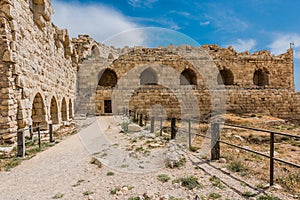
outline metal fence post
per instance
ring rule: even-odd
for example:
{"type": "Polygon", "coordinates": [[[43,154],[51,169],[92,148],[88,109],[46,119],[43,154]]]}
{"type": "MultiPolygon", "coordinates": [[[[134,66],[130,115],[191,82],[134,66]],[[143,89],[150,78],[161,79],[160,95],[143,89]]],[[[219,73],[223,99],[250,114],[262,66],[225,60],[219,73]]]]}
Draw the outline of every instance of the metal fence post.
{"type": "Polygon", "coordinates": [[[40,126],[37,127],[38,135],[38,141],[39,149],[41,149],[41,139],[40,126]]]}
{"type": "Polygon", "coordinates": [[[161,117],[160,120],[160,136],[162,136],[162,127],[163,117],[161,117]]]}
{"type": "Polygon", "coordinates": [[[189,136],[188,138],[189,140],[188,139],[189,144],[189,148],[190,150],[192,146],[191,141],[191,121],[189,118],[188,123],[188,132],[189,136]]]}
{"type": "Polygon", "coordinates": [[[219,125],[218,123],[214,123],[212,124],[211,135],[211,160],[219,160],[220,158],[220,142],[219,144],[220,136],[220,132],[219,125]]]}
{"type": "Polygon", "coordinates": [[[134,110],[133,117],[133,122],[136,123],[136,112],[134,110]]]}
{"type": "Polygon", "coordinates": [[[51,124],[49,124],[49,141],[50,143],[54,142],[53,137],[53,125],[51,124]]]}
{"type": "Polygon", "coordinates": [[[176,118],[171,118],[171,139],[175,139],[176,137],[176,118]]]}
{"type": "Polygon", "coordinates": [[[141,126],[144,124],[142,123],[143,121],[143,115],[144,114],[140,113],[139,124],[141,126]]]}
{"type": "Polygon", "coordinates": [[[146,126],[147,125],[148,115],[146,114],[144,118],[144,125],[146,126]]]}
{"type": "Polygon", "coordinates": [[[153,115],[151,118],[151,126],[150,133],[154,133],[154,128],[155,118],[153,115]]]}
{"type": "Polygon", "coordinates": [[[275,133],[271,132],[270,145],[270,185],[271,187],[274,183],[274,134],[275,133]]]}
{"type": "Polygon", "coordinates": [[[34,140],[33,135],[33,129],[32,125],[29,125],[30,141],[31,139],[33,143],[34,140]]]}
{"type": "Polygon", "coordinates": [[[17,156],[22,157],[26,156],[25,155],[25,141],[24,132],[21,130],[20,129],[17,133],[17,156]]]}

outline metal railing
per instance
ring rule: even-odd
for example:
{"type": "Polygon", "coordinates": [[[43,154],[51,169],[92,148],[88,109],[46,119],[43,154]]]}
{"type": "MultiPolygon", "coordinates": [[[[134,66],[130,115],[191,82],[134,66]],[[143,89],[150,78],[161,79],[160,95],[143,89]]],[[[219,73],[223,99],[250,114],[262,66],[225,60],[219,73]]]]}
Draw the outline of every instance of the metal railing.
{"type": "MultiPolygon", "coordinates": [[[[171,118],[171,139],[175,139],[177,130],[176,125],[176,120],[184,121],[188,121],[188,126],[187,130],[180,130],[188,133],[188,138],[189,148],[193,147],[192,146],[192,134],[206,138],[211,139],[211,160],[220,160],[220,143],[236,148],[249,152],[262,156],[269,159],[270,167],[270,173],[269,182],[270,186],[274,185],[274,162],[276,161],[283,164],[289,165],[296,168],[300,168],[299,164],[294,163],[278,158],[274,156],[275,149],[274,145],[275,141],[275,136],[283,136],[298,139],[300,139],[300,136],[287,133],[279,132],[263,129],[238,125],[235,124],[225,123],[223,125],[231,127],[238,128],[260,132],[269,133],[270,135],[270,142],[269,155],[264,153],[247,148],[221,140],[220,135],[220,123],[211,123],[210,132],[211,132],[210,136],[198,133],[193,133],[191,123],[196,121],[198,124],[203,123],[208,123],[207,121],[203,121],[190,119],[181,119],[171,118]]],[[[143,125],[143,114],[128,110],[126,110],[125,115],[132,117],[134,122],[139,122],[139,125],[143,125]]],[[[162,133],[162,117],[150,116],[152,117],[147,117],[151,119],[150,126],[150,132],[154,133],[155,119],[159,118],[160,124],[160,136],[162,133]]]]}
{"type": "Polygon", "coordinates": [[[56,141],[53,138],[53,125],[51,124],[47,125],[40,125],[36,127],[32,127],[30,124],[29,128],[21,129],[20,128],[17,132],[17,156],[20,157],[24,157],[26,153],[26,144],[30,143],[34,143],[35,140],[38,140],[38,146],[40,150],[41,148],[41,140],[42,134],[46,134],[41,132],[41,128],[44,127],[48,126],[49,130],[47,134],[49,134],[49,142],[52,143],[56,141]],[[26,141],[25,136],[25,131],[29,131],[29,140],[26,141]],[[34,137],[34,135],[37,135],[37,138],[34,137]]]}

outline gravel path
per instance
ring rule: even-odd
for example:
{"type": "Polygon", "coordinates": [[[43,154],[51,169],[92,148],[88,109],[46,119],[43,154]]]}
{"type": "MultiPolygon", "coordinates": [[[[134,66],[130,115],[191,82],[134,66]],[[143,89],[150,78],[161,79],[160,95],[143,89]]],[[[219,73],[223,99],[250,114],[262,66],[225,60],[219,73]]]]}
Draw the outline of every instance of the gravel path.
{"type": "MultiPolygon", "coordinates": [[[[152,199],[172,199],[171,197],[186,199],[204,199],[213,194],[219,194],[221,199],[243,199],[236,189],[242,186],[235,182],[232,188],[227,182],[224,188],[219,188],[213,185],[210,180],[211,176],[207,172],[211,167],[207,165],[201,166],[201,160],[194,156],[191,156],[186,165],[178,169],[173,169],[163,168],[151,172],[135,173],[129,173],[114,167],[109,167],[109,164],[99,167],[90,163],[91,157],[91,153],[99,153],[103,152],[103,145],[98,145],[107,142],[119,142],[115,147],[121,146],[126,143],[126,136],[116,137],[120,134],[113,117],[101,117],[87,128],[80,131],[80,133],[69,137],[60,143],[39,154],[33,158],[25,162],[8,172],[0,172],[0,199],[7,200],[39,199],[40,200],[57,198],[70,200],[83,199],[97,199],[101,200],[116,199],[127,199],[131,197],[142,196],[148,196],[152,199]],[[204,187],[192,190],[188,190],[178,184],[172,184],[174,179],[191,175],[197,176],[204,187]],[[171,179],[164,183],[158,181],[157,176],[161,174],[167,174],[171,179]],[[110,194],[115,188],[117,194],[110,194]],[[201,168],[195,169],[196,163],[201,168]],[[106,174],[112,172],[110,177],[106,174]]],[[[223,182],[227,180],[226,175],[219,175],[223,182]]],[[[242,188],[247,191],[246,185],[242,188]]],[[[211,171],[213,174],[218,172],[211,171]]],[[[125,157],[128,155],[121,155],[125,157]]]]}

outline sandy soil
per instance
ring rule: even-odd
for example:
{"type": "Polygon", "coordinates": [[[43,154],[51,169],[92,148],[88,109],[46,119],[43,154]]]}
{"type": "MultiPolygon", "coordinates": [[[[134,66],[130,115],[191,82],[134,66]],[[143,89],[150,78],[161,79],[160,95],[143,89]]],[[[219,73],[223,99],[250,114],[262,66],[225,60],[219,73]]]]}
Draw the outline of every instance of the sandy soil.
{"type": "MultiPolygon", "coordinates": [[[[157,156],[165,154],[157,154],[158,150],[154,149],[148,152],[147,156],[138,155],[132,157],[128,156],[130,152],[124,150],[132,145],[132,138],[138,135],[128,135],[121,133],[117,123],[113,117],[100,117],[89,126],[81,130],[80,133],[69,137],[60,143],[29,160],[25,161],[20,165],[8,172],[0,172],[0,199],[9,199],[13,200],[22,199],[52,199],[56,198],[65,199],[97,199],[101,200],[114,199],[129,199],[130,197],[147,196],[151,199],[173,199],[177,198],[186,199],[207,199],[215,193],[220,195],[219,199],[245,199],[242,195],[246,192],[255,193],[261,195],[269,191],[260,191],[253,189],[253,186],[244,183],[240,180],[225,171],[220,170],[217,163],[209,163],[198,157],[196,153],[186,153],[187,162],[184,166],[175,169],[171,169],[161,166],[154,168],[150,160],[158,161],[157,156]],[[198,177],[198,182],[202,184],[201,188],[189,190],[176,183],[171,182],[178,178],[192,175],[198,177]],[[101,168],[96,165],[90,163],[91,157],[97,155],[101,155],[101,153],[106,153],[107,157],[102,157],[103,164],[101,168]],[[213,185],[211,179],[212,175],[219,177],[222,181],[223,188],[221,189],[213,185]],[[169,182],[163,183],[156,178],[161,174],[167,174],[170,178],[169,182]],[[130,168],[143,160],[143,167],[130,168]],[[111,194],[111,190],[119,188],[115,194],[111,194]],[[111,176],[107,175],[108,172],[114,172],[111,176]],[[129,163],[125,168],[123,162],[129,163]],[[116,157],[116,153],[123,154],[116,157]],[[156,158],[152,158],[151,155],[156,155],[156,158]],[[142,169],[138,172],[134,169],[142,169]]],[[[150,138],[143,138],[135,143],[136,146],[144,144],[144,140],[148,140],[150,138]]],[[[289,197],[278,195],[284,199],[293,199],[289,197]]]]}

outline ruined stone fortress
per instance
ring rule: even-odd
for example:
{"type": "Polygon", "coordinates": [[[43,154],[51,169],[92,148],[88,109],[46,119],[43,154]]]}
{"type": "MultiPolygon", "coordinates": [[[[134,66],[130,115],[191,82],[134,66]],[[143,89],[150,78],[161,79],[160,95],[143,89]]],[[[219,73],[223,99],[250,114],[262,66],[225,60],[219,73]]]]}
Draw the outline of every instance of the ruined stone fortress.
{"type": "Polygon", "coordinates": [[[293,49],[289,49],[286,53],[277,56],[271,55],[269,51],[260,51],[252,54],[248,52],[238,53],[232,48],[222,48],[216,45],[206,45],[195,48],[187,45],[152,48],[134,47],[115,48],[98,43],[86,35],[81,35],[76,38],[70,39],[67,30],[60,29],[51,22],[53,11],[50,0],[0,0],[0,93],[0,140],[9,140],[15,136],[18,129],[40,125],[53,124],[57,127],[70,122],[78,114],[85,114],[100,115],[120,112],[125,108],[147,113],[154,105],[159,105],[168,117],[191,113],[196,110],[202,116],[209,116],[212,112],[212,107],[217,111],[221,106],[220,99],[212,98],[212,91],[225,94],[225,100],[226,112],[241,113],[261,113],[286,119],[300,120],[300,94],[294,91],[294,74],[293,49]],[[211,70],[216,65],[217,73],[211,70]],[[199,60],[195,64],[192,60],[199,60]]]}

